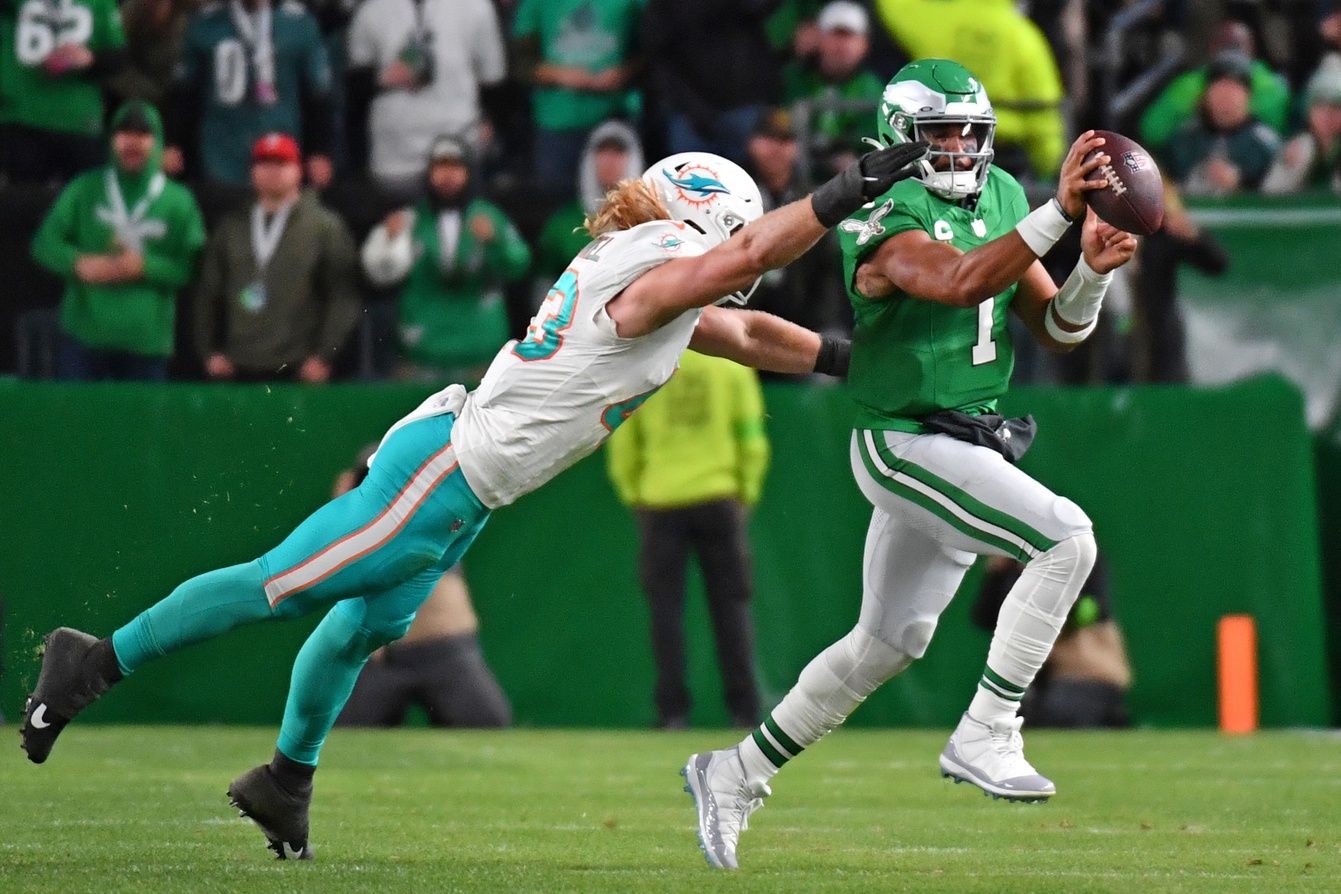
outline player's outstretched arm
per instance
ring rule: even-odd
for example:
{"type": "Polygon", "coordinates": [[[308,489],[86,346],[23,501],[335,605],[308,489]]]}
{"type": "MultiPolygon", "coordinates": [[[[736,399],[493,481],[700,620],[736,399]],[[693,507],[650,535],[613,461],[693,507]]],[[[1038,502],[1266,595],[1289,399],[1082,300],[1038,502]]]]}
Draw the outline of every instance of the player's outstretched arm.
{"type": "Polygon", "coordinates": [[[817,372],[845,377],[851,344],[845,340],[823,337],[810,330],[765,312],[707,307],[700,318],[688,347],[700,353],[723,357],[744,365],[767,371],[791,374],[817,372]]]}
{"type": "Polygon", "coordinates": [[[1107,187],[1106,179],[1086,180],[1086,176],[1110,160],[1103,153],[1085,163],[1085,156],[1105,142],[1088,130],[1073,143],[1060,171],[1057,195],[1045,205],[1027,215],[1014,230],[966,253],[921,231],[907,231],[888,238],[854,274],[857,291],[868,298],[878,299],[899,291],[918,298],[960,307],[971,307],[1015,284],[1038,258],[1044,255],[1085,211],[1084,192],[1107,187]]]}
{"type": "Polygon", "coordinates": [[[810,196],[769,212],[736,233],[732,238],[701,255],[669,261],[643,274],[606,306],[621,337],[636,337],[652,332],[687,309],[708,306],[726,295],[745,288],[769,270],[787,265],[808,250],[829,229],[866,202],[888,190],[894,183],[915,173],[914,163],[926,155],[927,144],[919,142],[889,147],[866,154],[858,162],[816,189],[810,196]]]}

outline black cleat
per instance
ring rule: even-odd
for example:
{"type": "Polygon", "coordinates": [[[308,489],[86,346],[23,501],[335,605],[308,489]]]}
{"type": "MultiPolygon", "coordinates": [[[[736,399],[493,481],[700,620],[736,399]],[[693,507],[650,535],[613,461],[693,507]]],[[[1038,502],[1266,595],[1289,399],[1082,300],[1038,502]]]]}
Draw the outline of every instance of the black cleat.
{"type": "Polygon", "coordinates": [[[47,759],[60,733],[71,720],[121,678],[109,640],[102,640],[77,630],[61,627],[46,635],[41,669],[36,687],[27,699],[21,730],[21,745],[32,762],[40,764],[47,759]]]}
{"type": "Polygon", "coordinates": [[[314,853],[308,841],[311,789],[297,795],[281,786],[268,765],[262,765],[246,772],[231,784],[227,792],[231,805],[239,810],[241,816],[252,820],[267,838],[267,847],[275,853],[278,859],[313,859],[314,853]]]}

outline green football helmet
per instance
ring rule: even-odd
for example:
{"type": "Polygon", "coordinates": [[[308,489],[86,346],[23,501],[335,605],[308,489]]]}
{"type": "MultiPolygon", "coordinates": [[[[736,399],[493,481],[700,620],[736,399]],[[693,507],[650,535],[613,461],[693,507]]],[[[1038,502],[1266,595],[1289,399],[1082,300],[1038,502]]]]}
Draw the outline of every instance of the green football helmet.
{"type": "Polygon", "coordinates": [[[939,150],[937,141],[931,140],[931,151],[919,164],[922,174],[919,180],[928,190],[950,201],[958,201],[977,196],[985,185],[992,159],[996,119],[985,89],[965,67],[954,61],[942,59],[924,59],[904,65],[886,85],[877,112],[877,133],[882,144],[889,145],[929,138],[924,130],[934,125],[963,124],[964,148],[958,151],[939,150]],[[972,167],[960,170],[960,158],[972,159],[972,167]],[[936,159],[946,159],[943,170],[936,170],[936,159]]]}

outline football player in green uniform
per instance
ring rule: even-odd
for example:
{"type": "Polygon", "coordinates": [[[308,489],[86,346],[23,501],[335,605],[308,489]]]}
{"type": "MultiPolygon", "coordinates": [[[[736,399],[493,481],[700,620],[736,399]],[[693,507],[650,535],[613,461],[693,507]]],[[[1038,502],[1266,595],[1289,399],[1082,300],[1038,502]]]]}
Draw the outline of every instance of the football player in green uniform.
{"type": "Polygon", "coordinates": [[[683,771],[698,808],[700,841],[710,864],[734,869],[738,837],[778,769],[839,724],[874,690],[924,654],[941,614],[977,555],[1009,556],[1027,564],[1004,603],[976,693],[939,759],[942,773],[1011,800],[1044,800],[1055,794],[1055,785],[1030,766],[1023,753],[1017,705],[1049,652],[1095,559],[1091,521],[1073,502],[1057,495],[1013,465],[1033,438],[1033,420],[1005,420],[995,414],[997,398],[1006,391],[1014,362],[1006,315],[1012,309],[1046,348],[1066,352],[1091,334],[1112,271],[1132,257],[1137,240],[1086,213],[1084,193],[1108,183],[1084,178],[1110,158],[1103,153],[1084,161],[1104,140],[1087,131],[1076,140],[1063,163],[1056,198],[1030,213],[1022,188],[1009,174],[991,166],[995,118],[985,90],[962,65],[931,58],[906,65],[886,86],[877,117],[878,136],[885,145],[924,139],[932,145],[919,178],[902,181],[839,225],[847,292],[856,318],[848,386],[859,408],[850,456],[859,486],[874,508],[865,546],[862,607],[856,627],[806,665],[795,686],[760,726],[735,747],[691,756],[683,771]],[[1083,257],[1060,290],[1037,260],[1083,215],[1083,257]]]}

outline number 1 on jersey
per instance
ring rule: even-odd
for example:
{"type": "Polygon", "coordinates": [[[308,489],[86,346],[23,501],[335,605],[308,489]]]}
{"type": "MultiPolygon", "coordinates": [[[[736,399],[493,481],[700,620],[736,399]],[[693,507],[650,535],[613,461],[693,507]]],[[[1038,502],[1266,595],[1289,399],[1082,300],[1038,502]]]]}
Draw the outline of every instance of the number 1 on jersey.
{"type": "Polygon", "coordinates": [[[995,297],[991,297],[980,303],[977,308],[978,332],[977,342],[972,346],[972,365],[976,366],[994,362],[997,357],[997,347],[993,337],[995,297]]]}

